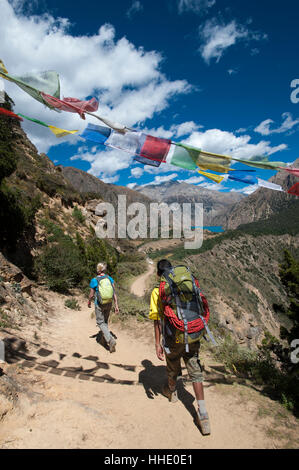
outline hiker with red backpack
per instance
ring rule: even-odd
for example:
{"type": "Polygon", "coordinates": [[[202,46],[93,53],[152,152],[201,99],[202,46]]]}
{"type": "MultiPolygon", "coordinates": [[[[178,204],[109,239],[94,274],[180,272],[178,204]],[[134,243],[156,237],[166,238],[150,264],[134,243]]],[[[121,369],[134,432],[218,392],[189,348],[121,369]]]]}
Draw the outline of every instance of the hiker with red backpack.
{"type": "Polygon", "coordinates": [[[172,403],[178,401],[176,386],[177,378],[181,373],[181,359],[184,360],[188,373],[191,379],[198,406],[197,421],[203,435],[210,435],[210,426],[204,398],[203,379],[203,370],[198,356],[200,347],[200,340],[205,333],[209,334],[213,342],[215,341],[210,332],[207,325],[209,318],[209,307],[206,299],[200,290],[198,282],[186,266],[173,267],[168,260],[164,259],[157,262],[157,274],[159,278],[159,282],[152,292],[151,297],[149,318],[154,320],[154,329],[156,352],[158,359],[162,361],[166,358],[168,381],[161,391],[172,403]]]}
{"type": "Polygon", "coordinates": [[[116,341],[109,331],[108,322],[113,300],[115,305],[115,313],[119,314],[118,302],[113,278],[106,274],[107,267],[106,263],[98,263],[97,268],[97,276],[90,281],[90,292],[88,306],[90,309],[92,298],[95,302],[95,307],[96,321],[97,325],[102,332],[111,353],[116,351],[116,341]]]}

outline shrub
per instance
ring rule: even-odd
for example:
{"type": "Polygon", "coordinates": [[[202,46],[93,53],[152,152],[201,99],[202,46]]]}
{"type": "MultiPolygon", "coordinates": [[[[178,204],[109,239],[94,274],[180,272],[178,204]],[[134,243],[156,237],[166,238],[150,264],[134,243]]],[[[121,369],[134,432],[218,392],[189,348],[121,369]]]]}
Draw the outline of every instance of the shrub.
{"type": "Polygon", "coordinates": [[[65,302],[65,306],[70,309],[75,310],[79,310],[77,311],[81,310],[81,308],[76,299],[67,299],[65,302]]]}
{"type": "Polygon", "coordinates": [[[85,217],[83,215],[81,210],[76,206],[75,206],[72,213],[73,217],[80,223],[83,224],[85,221],[85,217]]]}
{"type": "Polygon", "coordinates": [[[35,269],[40,276],[45,279],[49,288],[61,292],[66,292],[71,288],[79,284],[83,277],[84,273],[84,268],[78,250],[72,240],[64,239],[50,246],[46,246],[40,255],[35,261],[35,269]]]}

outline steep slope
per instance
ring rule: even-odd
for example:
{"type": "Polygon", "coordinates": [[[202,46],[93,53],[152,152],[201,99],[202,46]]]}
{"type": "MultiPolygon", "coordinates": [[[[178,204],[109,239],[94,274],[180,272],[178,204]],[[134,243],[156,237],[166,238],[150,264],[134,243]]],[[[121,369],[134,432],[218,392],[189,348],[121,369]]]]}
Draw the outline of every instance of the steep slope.
{"type": "MultiPolygon", "coordinates": [[[[262,219],[266,219],[272,215],[281,211],[296,203],[296,196],[264,188],[260,188],[246,198],[234,205],[228,213],[224,227],[231,229],[237,228],[241,224],[245,224],[262,219]]],[[[279,170],[277,174],[270,178],[271,182],[281,185],[285,190],[288,189],[298,181],[298,178],[289,174],[283,170],[279,170]]],[[[299,158],[294,163],[293,167],[298,167],[299,163],[299,158]]]]}
{"type": "Polygon", "coordinates": [[[141,193],[159,202],[164,202],[169,204],[174,203],[203,203],[204,217],[204,225],[221,225],[226,219],[225,215],[230,209],[234,205],[244,198],[244,196],[238,193],[224,193],[210,190],[182,182],[171,181],[158,185],[147,185],[134,188],[141,193]]]}

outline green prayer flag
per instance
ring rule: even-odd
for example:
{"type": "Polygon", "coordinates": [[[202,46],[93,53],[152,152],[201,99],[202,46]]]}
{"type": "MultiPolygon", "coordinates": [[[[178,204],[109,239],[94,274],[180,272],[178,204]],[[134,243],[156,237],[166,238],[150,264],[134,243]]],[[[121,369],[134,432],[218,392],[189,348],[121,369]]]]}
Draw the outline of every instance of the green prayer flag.
{"type": "Polygon", "coordinates": [[[197,170],[196,161],[196,157],[198,152],[191,152],[179,145],[171,144],[169,151],[166,158],[166,162],[184,169],[193,170],[197,170]]]}
{"type": "Polygon", "coordinates": [[[252,160],[244,160],[235,158],[231,158],[234,160],[244,164],[250,166],[262,169],[271,170],[275,170],[282,166],[283,167],[287,166],[285,162],[268,161],[267,159],[263,160],[256,161],[252,160]]]}
{"type": "Polygon", "coordinates": [[[187,150],[189,154],[192,159],[196,164],[196,166],[202,169],[206,170],[210,170],[218,172],[228,172],[231,164],[231,157],[226,156],[222,155],[218,155],[203,151],[197,148],[195,148],[185,144],[180,143],[176,144],[187,150]]]}
{"type": "Polygon", "coordinates": [[[8,80],[13,82],[35,99],[45,105],[52,109],[56,109],[54,107],[45,102],[41,94],[43,92],[60,99],[60,87],[59,76],[56,71],[51,71],[41,72],[34,74],[30,74],[22,76],[13,76],[0,71],[0,76],[8,80]]]}
{"type": "Polygon", "coordinates": [[[29,118],[29,117],[20,113],[18,113],[18,115],[26,119],[41,125],[46,127],[50,127],[47,124],[39,120],[33,118],[29,118]]]}

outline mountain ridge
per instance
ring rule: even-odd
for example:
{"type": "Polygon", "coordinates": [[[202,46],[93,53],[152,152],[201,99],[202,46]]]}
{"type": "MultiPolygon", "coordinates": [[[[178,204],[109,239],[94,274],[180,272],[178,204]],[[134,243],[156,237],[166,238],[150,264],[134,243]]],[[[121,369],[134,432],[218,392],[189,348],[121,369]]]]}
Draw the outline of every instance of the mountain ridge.
{"type": "Polygon", "coordinates": [[[176,203],[182,204],[185,203],[203,203],[204,226],[215,225],[222,225],[226,218],[227,211],[245,197],[244,195],[234,192],[227,193],[214,191],[183,182],[173,181],[169,181],[159,185],[150,185],[135,187],[134,189],[151,198],[159,202],[164,202],[169,204],[176,203]]]}

